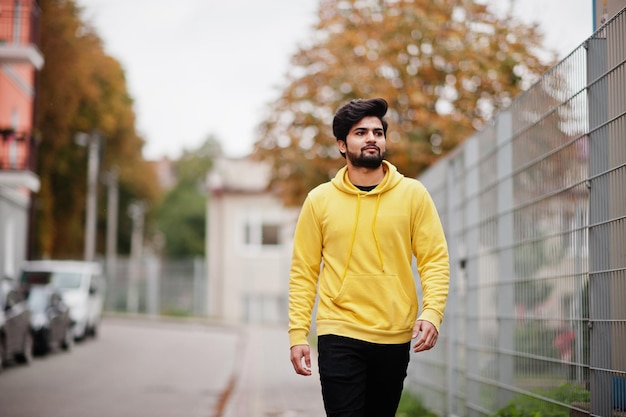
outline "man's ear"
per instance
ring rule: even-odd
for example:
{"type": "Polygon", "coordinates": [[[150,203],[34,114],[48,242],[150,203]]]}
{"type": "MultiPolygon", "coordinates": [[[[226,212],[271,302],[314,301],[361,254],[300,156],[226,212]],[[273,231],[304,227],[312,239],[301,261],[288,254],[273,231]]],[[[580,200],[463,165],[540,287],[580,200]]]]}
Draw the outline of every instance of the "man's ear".
{"type": "Polygon", "coordinates": [[[337,146],[340,152],[340,153],[345,154],[347,149],[347,146],[346,141],[342,140],[337,140],[337,146]]]}

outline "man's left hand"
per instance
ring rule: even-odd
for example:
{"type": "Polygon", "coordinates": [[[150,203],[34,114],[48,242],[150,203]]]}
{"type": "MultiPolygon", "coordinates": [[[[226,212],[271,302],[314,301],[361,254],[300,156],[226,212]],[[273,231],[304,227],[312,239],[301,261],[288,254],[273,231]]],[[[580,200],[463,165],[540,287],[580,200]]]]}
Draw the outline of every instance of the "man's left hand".
{"type": "Polygon", "coordinates": [[[435,345],[438,337],[438,332],[433,324],[425,320],[417,320],[414,325],[412,339],[418,337],[413,347],[414,352],[419,352],[428,350],[432,349],[435,345]]]}

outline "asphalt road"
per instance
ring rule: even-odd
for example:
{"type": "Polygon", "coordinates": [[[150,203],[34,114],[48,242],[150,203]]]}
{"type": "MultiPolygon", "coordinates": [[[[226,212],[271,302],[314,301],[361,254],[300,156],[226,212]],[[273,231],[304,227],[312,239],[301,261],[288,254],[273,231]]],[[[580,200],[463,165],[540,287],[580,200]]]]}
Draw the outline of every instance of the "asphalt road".
{"type": "Polygon", "coordinates": [[[0,417],[121,417],[130,416],[171,417],[175,416],[196,417],[214,417],[222,394],[228,386],[234,370],[239,336],[236,328],[188,323],[175,323],[114,318],[107,317],[103,320],[98,337],[77,343],[71,352],[55,351],[43,358],[36,357],[30,365],[10,365],[0,373],[0,417]]]}

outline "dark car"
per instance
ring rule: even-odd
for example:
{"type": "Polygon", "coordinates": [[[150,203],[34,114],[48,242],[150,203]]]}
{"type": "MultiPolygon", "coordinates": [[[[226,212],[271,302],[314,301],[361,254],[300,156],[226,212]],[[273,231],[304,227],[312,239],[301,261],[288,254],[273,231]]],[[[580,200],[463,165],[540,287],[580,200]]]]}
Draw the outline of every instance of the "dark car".
{"type": "Polygon", "coordinates": [[[59,347],[65,350],[71,350],[74,341],[73,330],[73,324],[70,315],[69,307],[65,304],[59,291],[50,285],[38,285],[32,286],[28,289],[28,305],[31,312],[31,318],[30,322],[34,340],[33,353],[37,355],[44,355],[54,348],[59,347]]]}
{"type": "Polygon", "coordinates": [[[30,326],[30,311],[21,291],[8,285],[4,281],[0,283],[0,370],[6,361],[14,360],[19,363],[29,364],[32,359],[32,345],[33,341],[30,326]]]}

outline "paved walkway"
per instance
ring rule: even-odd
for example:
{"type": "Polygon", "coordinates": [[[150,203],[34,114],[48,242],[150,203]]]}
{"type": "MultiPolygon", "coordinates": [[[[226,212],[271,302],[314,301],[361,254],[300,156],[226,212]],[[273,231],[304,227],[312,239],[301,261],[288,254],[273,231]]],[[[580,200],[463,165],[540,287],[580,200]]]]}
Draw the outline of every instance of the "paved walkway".
{"type": "Polygon", "coordinates": [[[317,354],[313,353],[312,363],[313,375],[308,377],[297,375],[294,371],[289,359],[289,345],[286,327],[275,325],[248,325],[242,329],[235,361],[235,373],[230,385],[225,392],[223,404],[216,417],[325,417],[316,362],[317,354]]]}

